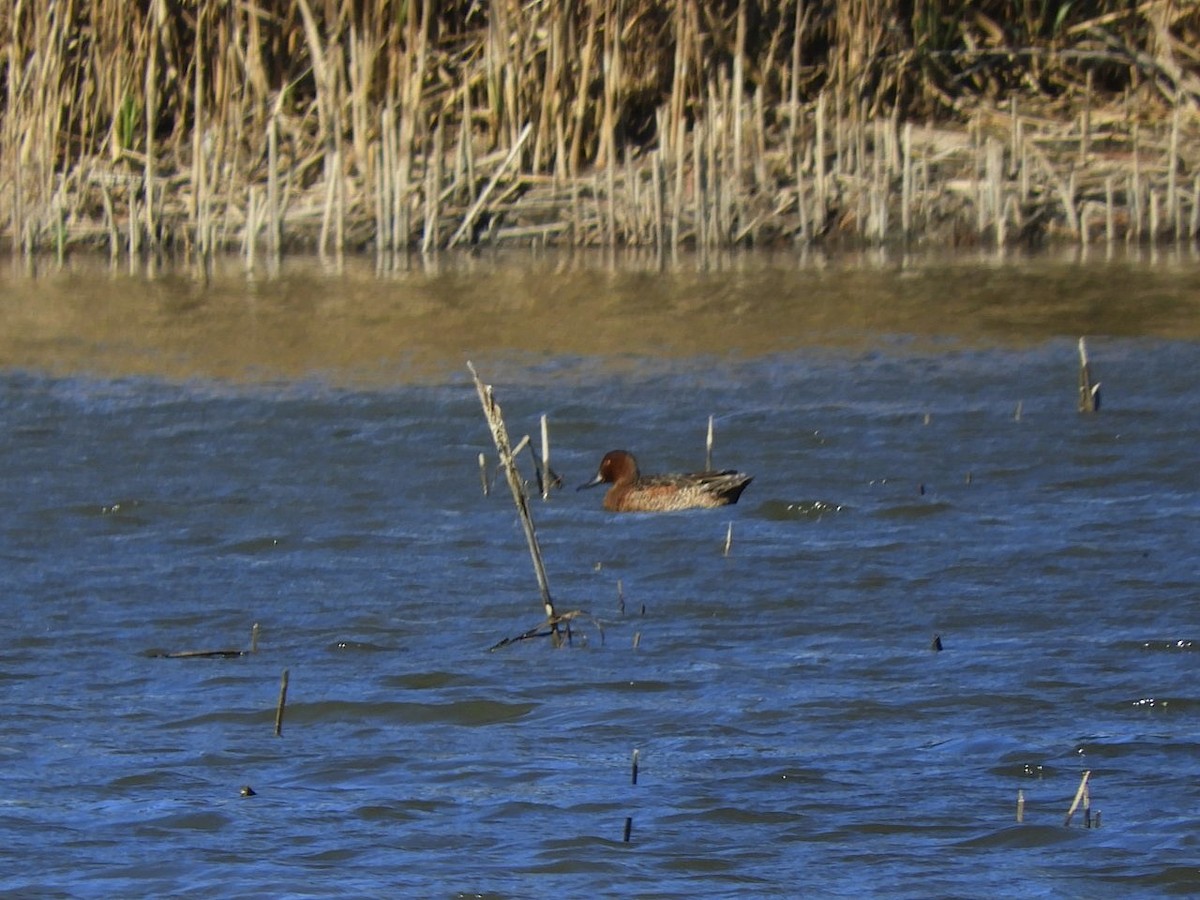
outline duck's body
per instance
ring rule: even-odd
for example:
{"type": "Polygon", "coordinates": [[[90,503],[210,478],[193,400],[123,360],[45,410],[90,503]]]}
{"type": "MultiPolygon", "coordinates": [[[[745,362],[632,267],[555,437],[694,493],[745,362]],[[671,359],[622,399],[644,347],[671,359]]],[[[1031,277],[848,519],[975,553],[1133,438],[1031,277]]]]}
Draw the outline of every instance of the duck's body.
{"type": "Polygon", "coordinates": [[[741,494],[753,477],[734,470],[641,476],[635,457],[626,450],[614,450],[604,455],[595,478],[578,488],[583,489],[606,483],[611,485],[605,495],[603,508],[616,512],[662,512],[698,508],[712,508],[736,503],[741,494]]]}

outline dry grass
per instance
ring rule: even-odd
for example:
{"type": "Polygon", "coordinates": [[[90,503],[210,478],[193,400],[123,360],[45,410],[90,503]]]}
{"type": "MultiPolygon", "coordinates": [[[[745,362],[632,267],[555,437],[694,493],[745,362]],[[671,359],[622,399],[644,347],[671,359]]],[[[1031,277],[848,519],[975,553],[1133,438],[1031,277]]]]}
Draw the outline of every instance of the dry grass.
{"type": "Polygon", "coordinates": [[[459,243],[499,241],[718,248],[783,241],[1023,241],[1060,233],[1074,239],[1194,239],[1200,230],[1200,4],[1173,2],[1005,2],[749,0],[591,0],[578,4],[409,0],[295,0],[291,3],[131,0],[0,1],[0,70],[4,83],[0,137],[0,234],[28,253],[95,244],[122,254],[242,252],[252,266],[261,245],[269,259],[294,246],[334,255],[373,249],[384,260],[459,243]]]}

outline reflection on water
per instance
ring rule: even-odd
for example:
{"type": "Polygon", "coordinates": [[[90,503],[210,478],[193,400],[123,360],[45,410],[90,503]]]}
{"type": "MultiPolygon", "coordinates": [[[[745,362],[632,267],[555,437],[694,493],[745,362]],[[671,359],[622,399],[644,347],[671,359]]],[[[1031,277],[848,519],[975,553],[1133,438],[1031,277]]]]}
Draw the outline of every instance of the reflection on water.
{"type": "Polygon", "coordinates": [[[185,271],[129,274],[88,258],[31,278],[15,263],[0,284],[0,366],[49,371],[255,381],[316,376],[340,383],[385,384],[437,378],[461,368],[463,360],[516,354],[633,356],[764,355],[805,347],[870,348],[878,334],[977,344],[1016,344],[1058,336],[1097,334],[1194,338],[1200,334],[1200,272],[1196,255],[1099,257],[1055,256],[1005,262],[987,254],[908,259],[879,252],[842,258],[742,255],[703,271],[685,261],[660,269],[634,257],[628,265],[608,265],[603,256],[456,256],[381,278],[364,262],[333,275],[314,260],[292,260],[276,279],[248,277],[233,260],[203,283],[185,271]]]}

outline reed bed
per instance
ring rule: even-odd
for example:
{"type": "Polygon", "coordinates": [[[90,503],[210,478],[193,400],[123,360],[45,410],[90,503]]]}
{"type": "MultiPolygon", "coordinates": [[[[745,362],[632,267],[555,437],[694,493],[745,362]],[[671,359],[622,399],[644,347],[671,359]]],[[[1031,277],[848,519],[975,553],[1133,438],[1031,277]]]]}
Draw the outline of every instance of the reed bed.
{"type": "Polygon", "coordinates": [[[384,268],[414,253],[485,244],[624,246],[663,252],[825,242],[1011,245],[1044,241],[1195,241],[1200,230],[1200,6],[1163,1],[1032,4],[805,0],[590,0],[576,4],[407,0],[298,0],[285,4],[103,0],[67,0],[47,6],[7,0],[0,4],[0,239],[27,255],[99,246],[114,257],[241,252],[249,268],[294,249],[340,260],[345,253],[374,253],[384,268]]]}

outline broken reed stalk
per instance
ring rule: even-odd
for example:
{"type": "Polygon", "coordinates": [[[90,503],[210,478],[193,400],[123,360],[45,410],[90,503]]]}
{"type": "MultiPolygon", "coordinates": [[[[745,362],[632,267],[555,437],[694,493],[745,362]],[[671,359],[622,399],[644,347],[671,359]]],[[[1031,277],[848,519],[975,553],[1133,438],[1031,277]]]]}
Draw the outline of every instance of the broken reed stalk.
{"type": "Polygon", "coordinates": [[[268,233],[268,249],[272,263],[278,263],[281,255],[282,245],[282,213],[280,203],[278,140],[279,127],[278,120],[278,108],[272,112],[267,128],[268,152],[267,203],[269,220],[268,233]]]}
{"type": "Polygon", "coordinates": [[[705,471],[712,471],[712,453],[714,441],[714,418],[711,414],[708,419],[708,424],[706,440],[706,454],[705,471]]]}
{"type": "Polygon", "coordinates": [[[1085,338],[1081,337],[1078,342],[1078,349],[1080,360],[1078,408],[1081,413],[1093,413],[1101,409],[1100,382],[1093,382],[1086,346],[1085,338]]]}
{"type": "Polygon", "coordinates": [[[549,496],[550,484],[551,479],[548,477],[550,454],[548,427],[548,417],[543,413],[540,418],[541,442],[541,466],[544,471],[540,476],[542,500],[547,500],[549,496]]]}
{"type": "Polygon", "coordinates": [[[280,736],[282,731],[282,726],[287,694],[289,679],[289,669],[284,669],[282,673],[279,696],[277,706],[275,721],[274,732],[276,736],[280,736]]]}
{"type": "MultiPolygon", "coordinates": [[[[514,460],[518,458],[523,450],[528,449],[534,467],[539,489],[544,499],[548,499],[548,492],[551,487],[562,487],[562,478],[553,472],[533,447],[530,435],[524,435],[516,446],[511,449],[511,454],[514,460]]],[[[548,452],[548,433],[543,429],[543,452],[548,452]]]]}
{"type": "MultiPolygon", "coordinates": [[[[631,785],[637,786],[638,781],[640,751],[636,748],[632,751],[631,766],[631,785]]],[[[630,841],[632,828],[632,816],[627,816],[624,823],[623,840],[626,844],[630,841]]]]}
{"type": "Polygon", "coordinates": [[[1064,827],[1069,826],[1072,818],[1077,809],[1083,804],[1085,808],[1090,810],[1090,799],[1088,788],[1091,770],[1084,770],[1080,783],[1073,800],[1064,820],[1064,827]]]}
{"type": "Polygon", "coordinates": [[[448,242],[447,247],[452,248],[460,242],[471,229],[475,221],[497,184],[517,158],[532,129],[532,123],[526,123],[508,155],[465,216],[461,224],[448,242]]]}
{"type": "Polygon", "coordinates": [[[478,461],[482,490],[485,497],[490,496],[490,482],[488,474],[488,468],[485,454],[481,452],[478,456],[478,461]]]}
{"type": "Polygon", "coordinates": [[[517,469],[499,404],[495,400],[491,386],[482,383],[473,364],[468,361],[467,366],[470,371],[501,462],[519,516],[529,549],[545,613],[550,621],[553,634],[558,636],[558,625],[540,548],[529,509],[529,505],[523,482],[517,469]]]}

